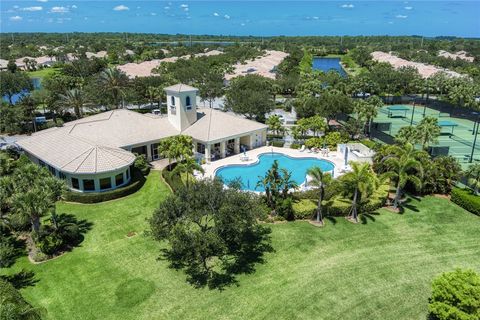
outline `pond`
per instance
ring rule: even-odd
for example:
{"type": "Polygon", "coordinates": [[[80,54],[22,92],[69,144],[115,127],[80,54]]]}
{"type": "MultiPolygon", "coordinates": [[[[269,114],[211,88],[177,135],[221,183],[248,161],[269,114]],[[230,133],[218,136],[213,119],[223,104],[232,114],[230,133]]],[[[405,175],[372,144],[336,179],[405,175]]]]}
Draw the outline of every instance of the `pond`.
{"type": "Polygon", "coordinates": [[[346,77],[346,73],[342,66],[340,62],[340,58],[315,57],[314,57],[312,66],[313,70],[317,70],[321,71],[326,72],[333,70],[338,72],[342,77],[346,77]]]}
{"type": "MultiPolygon", "coordinates": [[[[30,92],[27,90],[25,90],[20,93],[13,96],[12,97],[12,103],[15,104],[25,95],[26,95],[30,92]]],[[[31,78],[31,79],[33,86],[34,89],[40,89],[41,87],[41,79],[39,78],[31,78]]],[[[8,102],[8,97],[6,96],[4,96],[2,97],[4,101],[8,102]]]]}

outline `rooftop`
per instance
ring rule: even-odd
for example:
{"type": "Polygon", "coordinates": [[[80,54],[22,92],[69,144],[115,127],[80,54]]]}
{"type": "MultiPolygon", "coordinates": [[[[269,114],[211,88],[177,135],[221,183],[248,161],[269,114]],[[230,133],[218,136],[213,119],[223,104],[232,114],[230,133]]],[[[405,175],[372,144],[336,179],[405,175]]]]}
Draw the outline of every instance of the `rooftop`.
{"type": "Polygon", "coordinates": [[[184,84],[177,84],[164,88],[165,91],[176,92],[178,93],[183,92],[187,92],[198,91],[198,89],[188,85],[184,84]]]}

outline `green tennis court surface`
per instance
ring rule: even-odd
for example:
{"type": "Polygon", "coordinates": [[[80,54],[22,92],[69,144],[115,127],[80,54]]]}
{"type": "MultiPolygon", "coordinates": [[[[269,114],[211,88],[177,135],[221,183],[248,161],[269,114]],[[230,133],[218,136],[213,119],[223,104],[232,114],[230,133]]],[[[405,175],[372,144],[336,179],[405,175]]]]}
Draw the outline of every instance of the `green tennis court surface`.
{"type": "MultiPolygon", "coordinates": [[[[425,116],[437,117],[439,126],[442,128],[442,133],[437,140],[439,142],[432,147],[438,147],[457,159],[464,167],[468,166],[474,139],[473,130],[474,126],[474,122],[470,120],[452,117],[447,113],[442,113],[434,109],[426,108],[422,105],[416,105],[412,118],[413,105],[389,105],[383,107],[374,121],[381,132],[395,136],[402,127],[409,126],[411,122],[414,125],[418,124],[425,116]]],[[[477,138],[474,156],[474,162],[480,162],[480,133],[477,138]]]]}

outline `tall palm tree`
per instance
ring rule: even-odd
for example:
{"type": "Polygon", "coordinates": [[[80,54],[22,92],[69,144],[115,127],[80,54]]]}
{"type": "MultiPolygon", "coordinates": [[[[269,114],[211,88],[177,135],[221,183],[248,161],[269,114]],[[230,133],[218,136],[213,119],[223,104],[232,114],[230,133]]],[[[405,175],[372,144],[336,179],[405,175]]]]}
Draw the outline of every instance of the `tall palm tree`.
{"type": "Polygon", "coordinates": [[[379,180],[369,163],[350,162],[350,164],[352,171],[348,172],[341,178],[344,186],[344,194],[352,196],[351,207],[349,217],[358,223],[358,204],[361,202],[362,198],[366,198],[374,192],[378,188],[379,180]]]}
{"type": "Polygon", "coordinates": [[[317,166],[314,166],[307,171],[307,174],[313,179],[309,183],[319,189],[319,196],[317,206],[316,218],[316,222],[323,225],[322,202],[324,198],[325,192],[325,187],[329,185],[333,179],[331,174],[327,172],[323,172],[321,168],[317,166]]]}
{"type": "Polygon", "coordinates": [[[282,199],[286,199],[290,190],[298,188],[298,184],[293,180],[292,179],[292,173],[283,167],[281,170],[280,168],[281,174],[280,180],[282,199]]]}
{"type": "Polygon", "coordinates": [[[128,79],[127,75],[123,72],[116,68],[108,68],[101,72],[99,78],[99,83],[102,89],[109,97],[110,102],[116,109],[120,108],[125,97],[125,90],[128,85],[128,79]]]}
{"type": "Polygon", "coordinates": [[[193,175],[194,171],[198,171],[202,173],[204,173],[205,172],[201,165],[192,157],[186,157],[182,162],[178,163],[174,170],[173,169],[172,174],[177,174],[186,173],[187,175],[186,179],[186,183],[187,189],[189,186],[189,179],[190,175],[193,175]]]}
{"type": "Polygon", "coordinates": [[[268,129],[272,132],[278,135],[278,134],[282,133],[284,128],[279,116],[277,115],[271,115],[266,121],[267,126],[268,124],[268,129]]]}
{"type": "Polygon", "coordinates": [[[83,117],[83,109],[87,102],[87,96],[82,90],[74,88],[76,89],[67,90],[64,94],[59,95],[59,99],[58,103],[64,107],[73,109],[77,119],[83,117]]]}
{"type": "Polygon", "coordinates": [[[34,187],[25,192],[19,193],[15,193],[12,204],[14,209],[20,214],[26,217],[30,220],[32,227],[32,231],[36,234],[38,234],[40,229],[40,218],[48,213],[53,211],[55,207],[55,202],[51,200],[51,196],[46,189],[38,188],[38,187],[34,187]]]}
{"type": "Polygon", "coordinates": [[[417,159],[417,157],[421,151],[415,150],[412,144],[408,143],[403,146],[391,146],[390,155],[385,158],[384,162],[388,170],[384,175],[395,181],[396,181],[396,189],[393,208],[398,209],[400,202],[401,192],[405,185],[408,181],[412,182],[419,190],[422,186],[422,182],[419,176],[423,175],[423,169],[421,164],[417,159]]]}
{"type": "Polygon", "coordinates": [[[473,189],[475,194],[479,194],[480,184],[480,163],[476,163],[469,166],[465,173],[468,178],[468,182],[469,184],[473,189]]]}
{"type": "Polygon", "coordinates": [[[422,146],[422,149],[426,149],[430,143],[436,143],[437,139],[441,132],[441,129],[436,118],[432,117],[424,117],[419,123],[416,127],[418,139],[422,146]]]}
{"type": "Polygon", "coordinates": [[[150,108],[153,108],[153,100],[155,99],[156,95],[157,88],[152,86],[149,86],[146,91],[147,94],[149,98],[150,108]]]}

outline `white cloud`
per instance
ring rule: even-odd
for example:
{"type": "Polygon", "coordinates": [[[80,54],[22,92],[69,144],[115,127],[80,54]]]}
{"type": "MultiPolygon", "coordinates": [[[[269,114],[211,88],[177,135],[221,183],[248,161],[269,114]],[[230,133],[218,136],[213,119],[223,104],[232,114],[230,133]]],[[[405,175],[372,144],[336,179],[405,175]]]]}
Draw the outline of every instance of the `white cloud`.
{"type": "Polygon", "coordinates": [[[117,6],[116,6],[112,9],[115,11],[125,11],[129,10],[129,7],[128,7],[124,5],[119,5],[117,6]]]}
{"type": "Polygon", "coordinates": [[[14,5],[13,7],[14,9],[18,9],[20,7],[18,5],[14,5]]]}
{"type": "Polygon", "coordinates": [[[21,21],[23,18],[22,17],[17,15],[18,16],[13,16],[9,18],[11,22],[12,21],[21,21]]]}
{"type": "Polygon", "coordinates": [[[215,13],[214,11],[213,16],[218,17],[219,15],[216,11],[215,13]]]}
{"type": "Polygon", "coordinates": [[[78,7],[76,5],[72,5],[71,7],[72,9],[76,9],[78,7]]]}
{"type": "Polygon", "coordinates": [[[181,4],[180,7],[183,8],[188,8],[188,4],[181,4]]]}
{"type": "Polygon", "coordinates": [[[407,6],[403,8],[406,10],[411,10],[414,8],[410,6],[407,6]]]}
{"type": "Polygon", "coordinates": [[[317,16],[311,17],[315,20],[318,20],[320,18],[317,16]]]}
{"type": "Polygon", "coordinates": [[[397,17],[395,18],[404,19],[408,18],[408,16],[406,15],[399,15],[401,14],[395,16],[397,17]]]}
{"type": "Polygon", "coordinates": [[[26,7],[21,9],[23,11],[39,11],[43,10],[43,7],[41,6],[34,6],[30,7],[26,7]]]}
{"type": "Polygon", "coordinates": [[[354,5],[352,4],[344,4],[340,7],[345,8],[354,8],[354,5]]]}
{"type": "Polygon", "coordinates": [[[244,26],[245,26],[245,23],[242,23],[239,25],[244,26]]]}
{"type": "Polygon", "coordinates": [[[47,0],[36,0],[39,2],[45,3],[49,1],[47,0]]]}
{"type": "Polygon", "coordinates": [[[156,16],[158,14],[153,12],[149,14],[153,15],[151,16],[156,16]]]}
{"type": "Polygon", "coordinates": [[[394,24],[394,22],[393,21],[389,21],[388,24],[394,24]]]}
{"type": "Polygon", "coordinates": [[[84,20],[88,20],[88,17],[84,17],[84,20]]]}
{"type": "Polygon", "coordinates": [[[228,15],[226,14],[225,13],[224,18],[228,20],[228,19],[232,18],[228,15]]]}
{"type": "Polygon", "coordinates": [[[50,12],[53,13],[68,13],[69,11],[70,10],[66,7],[60,6],[55,6],[51,8],[50,12]]]}
{"type": "Polygon", "coordinates": [[[187,12],[189,11],[189,8],[187,7],[182,9],[187,12]]]}
{"type": "Polygon", "coordinates": [[[169,6],[165,6],[164,8],[165,10],[169,10],[171,8],[169,6]]]}

